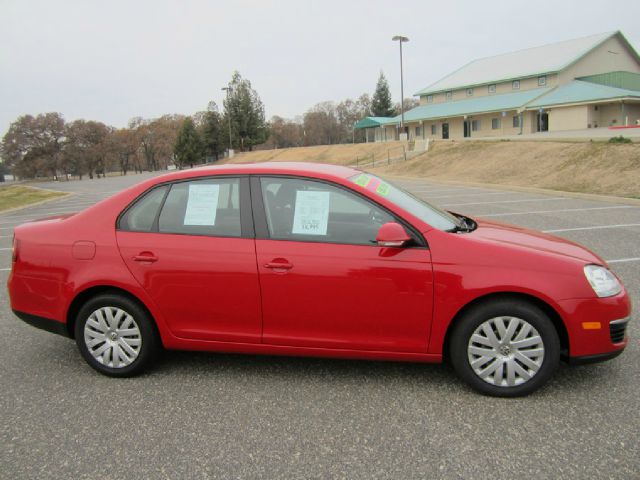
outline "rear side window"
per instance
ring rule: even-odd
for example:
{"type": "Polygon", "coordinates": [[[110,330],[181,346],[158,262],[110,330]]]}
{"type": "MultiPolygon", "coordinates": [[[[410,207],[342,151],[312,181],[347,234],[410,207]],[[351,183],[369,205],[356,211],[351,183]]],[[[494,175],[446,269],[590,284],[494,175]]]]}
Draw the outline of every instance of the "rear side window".
{"type": "Polygon", "coordinates": [[[133,205],[129,208],[121,218],[119,224],[119,228],[123,230],[139,232],[148,232],[152,230],[154,222],[163,199],[169,187],[167,186],[161,186],[150,191],[143,196],[133,205]]]}
{"type": "Polygon", "coordinates": [[[161,233],[170,233],[215,236],[241,237],[240,204],[240,183],[238,178],[225,178],[223,179],[208,179],[177,183],[172,185],[160,213],[157,230],[161,233]]]}

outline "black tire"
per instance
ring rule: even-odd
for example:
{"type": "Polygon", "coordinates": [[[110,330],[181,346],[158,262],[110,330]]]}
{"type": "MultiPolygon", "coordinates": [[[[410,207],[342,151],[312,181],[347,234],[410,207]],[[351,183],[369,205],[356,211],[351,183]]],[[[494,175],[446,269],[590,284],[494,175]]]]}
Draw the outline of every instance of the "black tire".
{"type": "MultiPolygon", "coordinates": [[[[482,394],[499,397],[514,397],[527,395],[535,391],[547,382],[558,366],[560,357],[560,344],[558,334],[553,324],[546,314],[538,307],[525,301],[513,299],[502,299],[481,304],[465,313],[455,326],[450,339],[450,360],[458,375],[471,387],[482,394]],[[541,341],[544,351],[542,355],[533,359],[538,363],[537,370],[526,380],[518,379],[524,383],[507,385],[507,370],[524,369],[530,374],[533,370],[521,362],[522,355],[514,352],[531,354],[525,348],[535,349],[540,344],[517,350],[510,342],[505,340],[498,349],[500,356],[486,357],[474,353],[470,348],[477,347],[487,350],[494,348],[474,342],[470,344],[471,338],[483,324],[484,329],[479,332],[481,336],[491,325],[491,320],[501,317],[513,317],[524,330],[525,323],[534,328],[541,341]],[[496,364],[498,369],[485,380],[477,374],[471,364],[472,359],[477,360],[476,368],[490,370],[496,364]],[[491,358],[485,364],[484,358],[491,358]],[[514,360],[518,364],[513,366],[514,360]]],[[[496,328],[493,333],[499,333],[496,328]]],[[[536,337],[531,332],[530,337],[536,337]]],[[[513,340],[517,341],[517,334],[513,340]]]]}
{"type": "MultiPolygon", "coordinates": [[[[81,354],[88,364],[97,371],[108,376],[117,377],[130,377],[141,373],[152,361],[156,356],[160,348],[161,343],[154,322],[148,313],[135,301],[125,296],[115,293],[104,293],[93,297],[84,304],[78,313],[75,323],[75,340],[81,354]],[[87,346],[87,337],[85,333],[85,328],[91,317],[96,311],[106,312],[105,307],[112,312],[124,311],[126,315],[130,316],[134,323],[124,324],[125,320],[121,320],[122,330],[117,330],[112,344],[118,342],[118,346],[106,347],[107,353],[107,365],[102,358],[105,355],[100,355],[100,361],[91,353],[90,348],[98,349],[107,343],[99,343],[91,347],[87,346]],[[127,345],[140,342],[132,348],[137,356],[127,353],[118,338],[118,332],[125,332],[135,326],[138,330],[139,334],[127,337],[123,335],[121,340],[127,340],[127,345]],[[108,362],[118,366],[110,366],[108,362]],[[131,362],[123,366],[127,361],[131,362]]],[[[94,315],[92,324],[98,318],[94,315]]],[[[92,328],[90,323],[88,329],[92,328]]],[[[89,336],[93,332],[88,332],[89,336]]]]}

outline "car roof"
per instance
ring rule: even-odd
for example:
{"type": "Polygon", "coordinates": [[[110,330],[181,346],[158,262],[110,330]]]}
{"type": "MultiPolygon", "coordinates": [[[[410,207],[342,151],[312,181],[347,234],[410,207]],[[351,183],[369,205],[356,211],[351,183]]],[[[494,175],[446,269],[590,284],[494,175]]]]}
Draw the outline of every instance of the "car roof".
{"type": "Polygon", "coordinates": [[[261,163],[232,163],[220,165],[199,167],[193,169],[177,171],[166,174],[156,178],[157,181],[169,181],[179,179],[203,176],[216,175],[243,174],[268,174],[291,175],[301,175],[313,177],[326,178],[332,177],[336,178],[349,178],[360,171],[346,166],[306,162],[263,162],[261,163]]]}

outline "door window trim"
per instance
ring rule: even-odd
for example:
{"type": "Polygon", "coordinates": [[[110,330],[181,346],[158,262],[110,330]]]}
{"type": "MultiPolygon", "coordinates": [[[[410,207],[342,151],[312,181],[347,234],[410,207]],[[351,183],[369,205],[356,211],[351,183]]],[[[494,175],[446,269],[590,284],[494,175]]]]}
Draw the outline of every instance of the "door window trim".
{"type": "Polygon", "coordinates": [[[250,175],[206,175],[162,182],[154,185],[140,194],[125,207],[116,219],[116,231],[120,231],[134,233],[152,233],[166,235],[176,235],[221,238],[255,238],[255,230],[251,203],[250,184],[250,175]],[[171,188],[175,184],[205,180],[215,180],[217,179],[238,179],[239,191],[239,207],[241,231],[240,236],[224,235],[213,235],[201,233],[159,232],[159,218],[171,188]],[[169,186],[165,193],[158,209],[151,228],[149,231],[135,231],[122,228],[121,221],[128,211],[136,205],[139,200],[155,189],[164,187],[169,186]]]}
{"type": "Polygon", "coordinates": [[[375,244],[349,243],[334,241],[328,241],[324,239],[313,240],[308,238],[300,239],[288,239],[272,238],[269,233],[261,183],[261,178],[269,178],[290,179],[308,181],[326,184],[354,195],[358,197],[380,209],[392,217],[395,221],[403,226],[415,240],[415,243],[403,248],[424,249],[428,249],[428,243],[422,234],[412,225],[406,220],[371,198],[357,191],[335,182],[323,179],[299,175],[265,174],[254,174],[249,176],[251,177],[251,198],[252,208],[255,230],[255,238],[261,240],[288,241],[303,243],[318,243],[359,246],[381,248],[375,244]]]}

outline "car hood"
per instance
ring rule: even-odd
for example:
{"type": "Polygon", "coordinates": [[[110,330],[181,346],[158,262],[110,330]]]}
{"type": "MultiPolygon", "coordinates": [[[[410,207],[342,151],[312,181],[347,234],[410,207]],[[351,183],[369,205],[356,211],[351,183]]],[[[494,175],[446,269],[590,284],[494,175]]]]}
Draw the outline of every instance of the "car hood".
{"type": "Polygon", "coordinates": [[[534,230],[498,222],[479,219],[473,219],[478,223],[478,228],[468,234],[480,240],[507,245],[574,258],[585,262],[606,265],[603,259],[583,246],[565,239],[534,230]]]}

